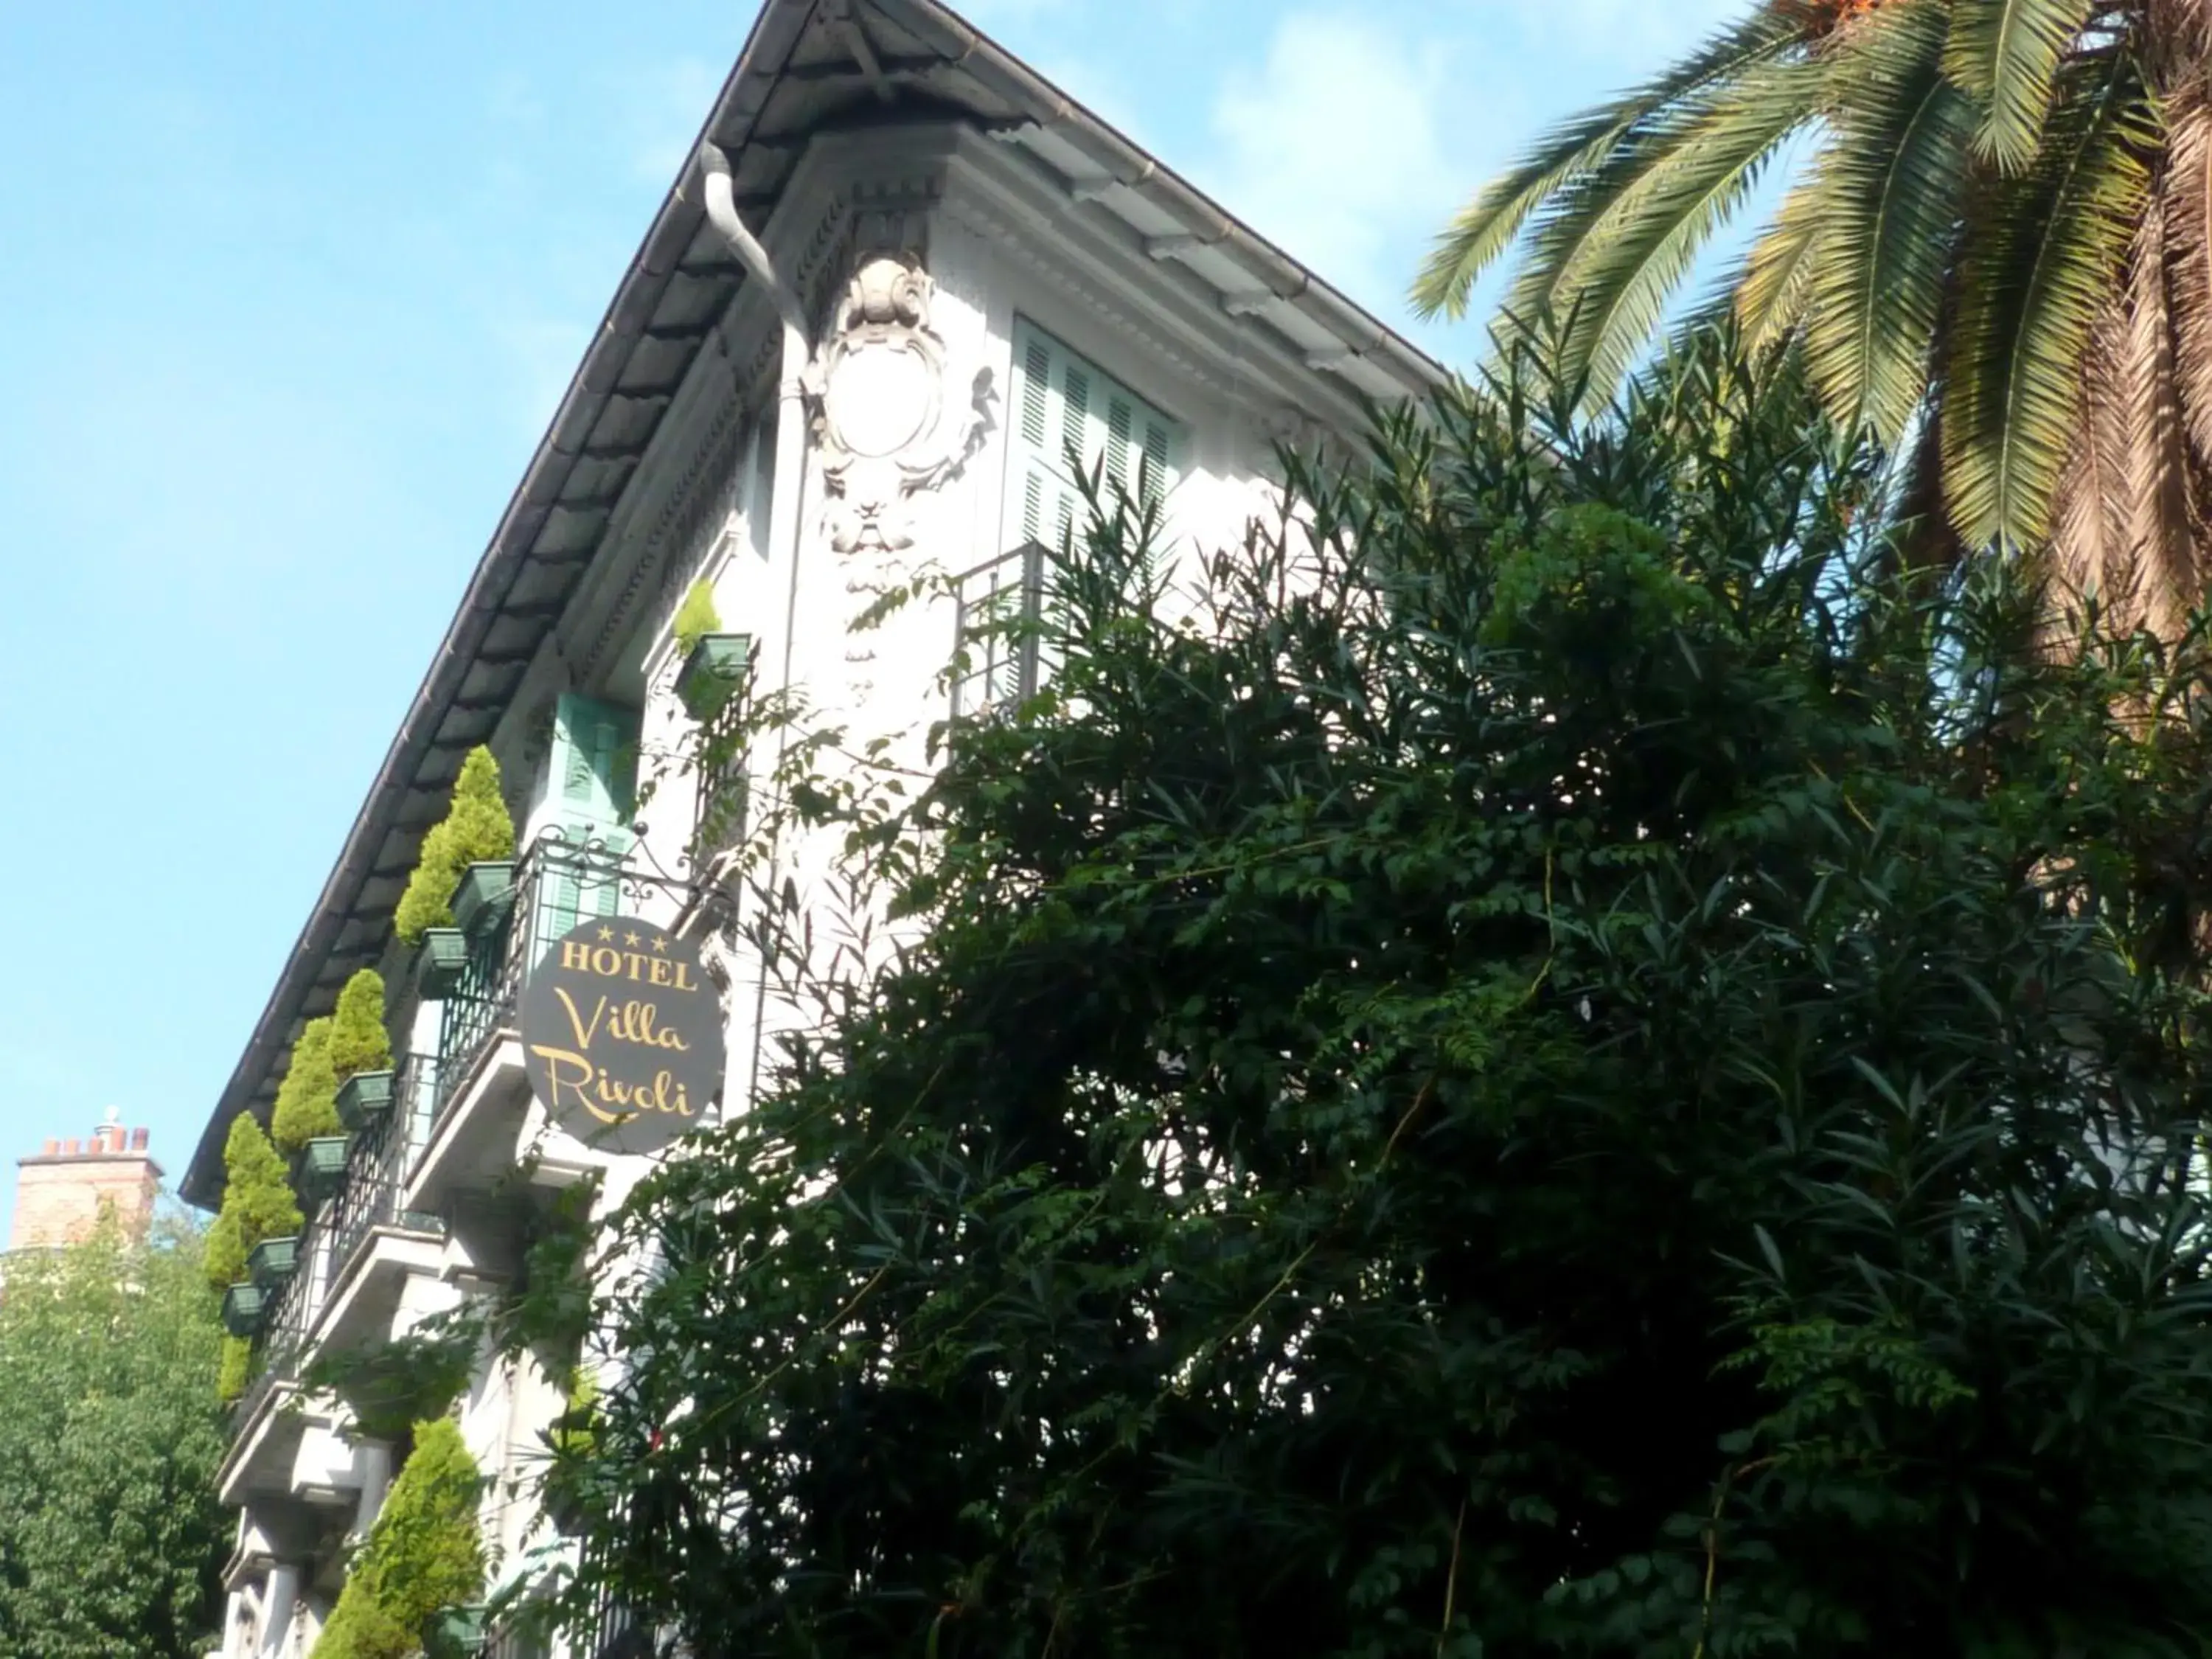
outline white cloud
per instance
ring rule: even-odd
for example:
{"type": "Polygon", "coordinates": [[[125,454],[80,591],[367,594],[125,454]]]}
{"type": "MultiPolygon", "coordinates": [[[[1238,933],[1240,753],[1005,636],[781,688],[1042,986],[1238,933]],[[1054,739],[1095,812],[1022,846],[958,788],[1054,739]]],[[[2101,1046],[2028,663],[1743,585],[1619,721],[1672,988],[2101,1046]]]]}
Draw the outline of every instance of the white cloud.
{"type": "Polygon", "coordinates": [[[1232,69],[1215,100],[1212,128],[1219,149],[1212,164],[1196,171],[1224,203],[1294,255],[1370,305],[1395,313],[1404,283],[1407,240],[1434,229],[1468,179],[1448,154],[1442,131],[1449,63],[1443,46],[1347,14],[1309,11],[1282,18],[1257,69],[1232,69]]]}

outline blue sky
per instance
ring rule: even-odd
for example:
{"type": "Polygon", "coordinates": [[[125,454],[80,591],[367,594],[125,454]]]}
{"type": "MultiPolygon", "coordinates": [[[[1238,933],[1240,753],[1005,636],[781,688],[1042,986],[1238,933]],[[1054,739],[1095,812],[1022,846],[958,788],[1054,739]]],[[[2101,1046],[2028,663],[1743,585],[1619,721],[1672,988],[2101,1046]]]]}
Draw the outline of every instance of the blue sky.
{"type": "MultiPolygon", "coordinates": [[[[635,0],[619,7],[568,0],[380,0],[347,8],[235,0],[219,7],[83,0],[70,7],[0,7],[0,498],[8,508],[0,641],[0,866],[15,872],[12,948],[0,951],[0,1154],[88,1131],[112,1103],[176,1176],[246,1037],[501,509],[752,19],[750,0],[635,0]]],[[[977,0],[969,17],[1352,295],[1410,329],[1396,296],[1451,206],[1542,125],[1656,69],[1743,0],[977,0]]],[[[1411,329],[1449,362],[1469,360],[1473,331],[1411,329]]]]}

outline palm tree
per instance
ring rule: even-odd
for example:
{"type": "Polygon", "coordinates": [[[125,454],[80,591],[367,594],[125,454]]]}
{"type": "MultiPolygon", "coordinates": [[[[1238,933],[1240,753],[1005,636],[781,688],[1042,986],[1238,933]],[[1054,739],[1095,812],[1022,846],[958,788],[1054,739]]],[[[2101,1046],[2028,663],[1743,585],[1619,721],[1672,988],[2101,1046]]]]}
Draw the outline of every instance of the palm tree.
{"type": "Polygon", "coordinates": [[[1517,246],[1523,257],[1506,300],[1509,318],[1558,318],[1561,351],[1601,398],[1647,349],[1707,240],[1756,201],[1762,174],[1785,167],[1790,186],[1753,245],[1692,319],[1730,307],[1753,344],[1796,342],[1827,408],[1905,448],[1921,499],[1967,548],[2051,549],[2057,576],[2164,630],[2204,594],[2212,552],[2212,31],[2202,0],[1766,0],[1650,84],[1566,122],[1481,191],[1438,240],[1413,295],[1424,313],[1460,314],[1480,272],[1517,246]]]}

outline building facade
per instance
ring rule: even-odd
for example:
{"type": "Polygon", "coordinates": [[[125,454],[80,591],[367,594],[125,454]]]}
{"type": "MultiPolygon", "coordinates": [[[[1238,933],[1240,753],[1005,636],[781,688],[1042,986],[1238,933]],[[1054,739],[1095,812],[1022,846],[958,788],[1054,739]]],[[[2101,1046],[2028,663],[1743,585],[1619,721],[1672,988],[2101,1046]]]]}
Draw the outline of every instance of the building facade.
{"type": "MultiPolygon", "coordinates": [[[[392,988],[393,1103],[346,1144],[343,1164],[256,1316],[256,1374],[240,1402],[221,1492],[240,1512],[222,1655],[244,1659],[308,1655],[393,1474],[394,1453],[301,1379],[315,1358],[371,1349],[516,1278],[564,1192],[589,1182],[604,1212],[643,1166],[580,1141],[556,1123],[527,1082],[517,1009],[556,935],[587,915],[704,947],[715,969],[728,1054],[718,1109],[741,1113],[773,1024],[724,848],[765,760],[697,769],[674,617],[702,580],[764,691],[789,691],[924,766],[930,728],[1031,688],[1036,660],[963,644],[975,621],[1035,592],[1042,550],[1079,526],[1081,471],[1158,509],[1170,548],[1220,547],[1269,512],[1275,446],[1358,441],[1364,403],[1422,398],[1443,378],[1421,355],[932,0],[769,0],[502,520],[195,1155],[181,1190],[203,1206],[220,1198],[223,1137],[238,1112],[266,1113],[290,1042],[358,967],[377,965],[392,988]],[[495,752],[520,838],[510,901],[471,934],[457,977],[425,982],[391,924],[422,832],[441,815],[464,755],[480,744],[495,752]],[[918,597],[864,628],[855,619],[904,588],[918,597]]],[[[496,1583],[524,1587],[562,1547],[531,1488],[563,1389],[535,1360],[483,1359],[457,1407],[462,1434],[489,1480],[480,1518],[496,1583]]],[[[804,904],[836,880],[833,850],[789,848],[787,878],[804,904]]],[[[580,1659],[625,1650],[619,1608],[554,1651],[580,1659]]]]}
{"type": "Polygon", "coordinates": [[[40,1154],[20,1159],[9,1248],[11,1251],[51,1248],[78,1242],[89,1236],[106,1214],[112,1214],[130,1236],[143,1236],[150,1224],[162,1174],[149,1152],[148,1129],[125,1128],[112,1109],[104,1121],[86,1139],[46,1139],[40,1154]]]}

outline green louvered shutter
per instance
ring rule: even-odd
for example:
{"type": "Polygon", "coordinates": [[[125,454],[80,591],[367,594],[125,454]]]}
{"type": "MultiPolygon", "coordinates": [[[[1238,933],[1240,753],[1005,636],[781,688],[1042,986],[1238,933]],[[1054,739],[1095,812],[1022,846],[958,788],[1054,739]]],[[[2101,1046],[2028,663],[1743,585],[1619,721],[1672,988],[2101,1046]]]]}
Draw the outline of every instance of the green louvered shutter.
{"type": "Polygon", "coordinates": [[[583,919],[616,915],[620,902],[619,870],[635,839],[629,827],[634,816],[640,720],[638,712],[570,692],[561,696],[556,706],[548,774],[553,828],[574,852],[558,860],[544,890],[544,910],[538,932],[540,952],[583,919]]]}
{"type": "Polygon", "coordinates": [[[1109,502],[1116,487],[1140,505],[1158,503],[1171,486],[1182,441],[1178,424],[1086,361],[1025,321],[1017,320],[1014,338],[1014,405],[1017,416],[1010,453],[1008,520],[1012,545],[1036,540],[1054,550],[1065,549],[1082,528],[1086,508],[1074,479],[1100,467],[1109,502]]]}

